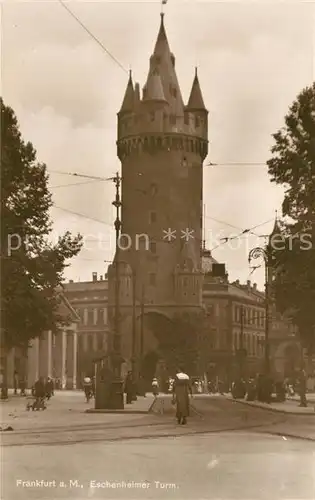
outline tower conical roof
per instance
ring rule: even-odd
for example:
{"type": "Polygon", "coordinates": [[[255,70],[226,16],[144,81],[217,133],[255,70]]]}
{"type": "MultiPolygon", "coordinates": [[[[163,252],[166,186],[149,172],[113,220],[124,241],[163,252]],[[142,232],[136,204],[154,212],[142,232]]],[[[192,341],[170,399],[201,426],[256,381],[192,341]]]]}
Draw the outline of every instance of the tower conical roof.
{"type": "Polygon", "coordinates": [[[170,104],[170,113],[178,115],[183,115],[184,110],[184,106],[174,66],[174,57],[170,50],[165,28],[164,23],[164,14],[161,14],[161,23],[153,54],[150,59],[150,68],[149,77],[156,67],[159,73],[165,100],[170,104]]]}
{"type": "Polygon", "coordinates": [[[129,77],[122,105],[120,110],[119,113],[129,112],[133,110],[134,106],[134,101],[135,97],[134,94],[134,90],[131,71],[130,70],[129,77]]]}
{"type": "Polygon", "coordinates": [[[276,235],[282,235],[282,233],[278,218],[277,213],[276,215],[273,229],[270,235],[270,239],[269,237],[270,241],[272,237],[276,235]]]}
{"type": "Polygon", "coordinates": [[[157,68],[154,68],[154,70],[150,72],[147,81],[145,88],[146,89],[144,99],[142,100],[147,101],[162,101],[166,102],[162,83],[161,78],[159,72],[157,68]]]}
{"type": "Polygon", "coordinates": [[[135,106],[139,106],[138,105],[140,101],[140,88],[139,83],[137,83],[135,84],[134,93],[134,100],[135,106]]]}
{"type": "Polygon", "coordinates": [[[188,103],[187,108],[193,110],[206,110],[201,90],[197,72],[197,67],[196,70],[194,79],[189,99],[188,103]]]}

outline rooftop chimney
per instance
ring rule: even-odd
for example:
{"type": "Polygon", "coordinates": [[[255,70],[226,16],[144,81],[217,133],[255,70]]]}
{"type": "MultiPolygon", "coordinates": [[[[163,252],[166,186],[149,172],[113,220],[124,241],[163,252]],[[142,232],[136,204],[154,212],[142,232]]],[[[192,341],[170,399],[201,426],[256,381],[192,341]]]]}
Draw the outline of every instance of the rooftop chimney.
{"type": "Polygon", "coordinates": [[[251,281],[249,280],[247,280],[247,287],[250,288],[251,286],[251,281]]]}
{"type": "Polygon", "coordinates": [[[103,281],[103,276],[101,274],[99,279],[101,280],[99,281],[103,281]]]}
{"type": "Polygon", "coordinates": [[[253,285],[253,289],[256,290],[257,290],[257,283],[254,283],[253,285]]]}
{"type": "Polygon", "coordinates": [[[74,282],[71,278],[69,281],[69,283],[73,283],[74,282]]]}
{"type": "Polygon", "coordinates": [[[240,283],[239,279],[235,281],[236,286],[237,285],[240,285],[240,283]]]}
{"type": "Polygon", "coordinates": [[[97,281],[97,274],[98,273],[94,272],[92,274],[92,280],[93,282],[97,281]]]}

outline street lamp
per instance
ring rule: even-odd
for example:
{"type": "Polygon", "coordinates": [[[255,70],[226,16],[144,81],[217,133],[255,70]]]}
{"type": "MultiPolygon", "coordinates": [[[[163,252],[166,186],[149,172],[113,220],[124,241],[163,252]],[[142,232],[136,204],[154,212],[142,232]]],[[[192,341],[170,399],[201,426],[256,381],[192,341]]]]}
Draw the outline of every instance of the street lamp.
{"type": "Polygon", "coordinates": [[[264,351],[265,359],[265,374],[269,376],[270,369],[269,336],[269,275],[269,254],[267,249],[262,247],[254,247],[249,253],[248,259],[249,263],[253,260],[261,258],[264,260],[265,270],[265,347],[264,351]]]}
{"type": "MultiPolygon", "coordinates": [[[[120,208],[122,204],[120,198],[120,187],[121,179],[118,173],[113,179],[116,189],[116,193],[115,200],[112,204],[116,207],[116,218],[114,223],[115,231],[115,253],[116,257],[115,262],[115,329],[113,343],[113,349],[115,358],[120,356],[120,288],[119,263],[120,256],[119,253],[119,238],[120,234],[121,222],[119,216],[120,212],[120,208]]],[[[115,363],[115,374],[118,378],[120,375],[120,361],[117,360],[115,363]]]]}

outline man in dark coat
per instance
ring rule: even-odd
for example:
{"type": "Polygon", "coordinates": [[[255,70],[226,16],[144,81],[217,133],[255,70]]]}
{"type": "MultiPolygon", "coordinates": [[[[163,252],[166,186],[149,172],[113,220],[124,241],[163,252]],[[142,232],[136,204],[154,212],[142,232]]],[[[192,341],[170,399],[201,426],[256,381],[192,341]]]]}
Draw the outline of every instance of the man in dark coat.
{"type": "Polygon", "coordinates": [[[133,380],[132,373],[133,372],[129,371],[125,380],[125,386],[126,400],[126,404],[130,404],[132,403],[133,393],[133,380]]]}
{"type": "Polygon", "coordinates": [[[41,377],[35,382],[34,389],[34,394],[36,398],[41,399],[39,398],[44,398],[46,395],[46,389],[44,381],[42,377],[41,377]]]}
{"type": "Polygon", "coordinates": [[[186,425],[187,421],[187,417],[189,416],[189,393],[192,397],[192,389],[190,379],[188,375],[184,371],[181,366],[180,367],[174,381],[173,386],[173,400],[176,404],[176,416],[178,424],[186,425]]]}
{"type": "Polygon", "coordinates": [[[19,383],[19,376],[17,370],[15,370],[14,373],[14,393],[16,396],[17,392],[19,383]]]}
{"type": "Polygon", "coordinates": [[[46,393],[47,399],[50,399],[54,394],[54,385],[53,381],[49,376],[46,382],[46,385],[45,390],[46,388],[46,393]]]}

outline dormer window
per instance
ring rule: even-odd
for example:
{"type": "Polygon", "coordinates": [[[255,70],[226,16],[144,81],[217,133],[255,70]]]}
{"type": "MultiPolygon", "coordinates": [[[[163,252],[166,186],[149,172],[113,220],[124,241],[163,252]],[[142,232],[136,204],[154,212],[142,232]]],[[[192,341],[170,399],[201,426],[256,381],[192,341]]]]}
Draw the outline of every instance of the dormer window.
{"type": "Polygon", "coordinates": [[[169,91],[171,96],[175,98],[177,97],[177,91],[176,87],[172,84],[170,84],[169,87],[169,91]]]}

